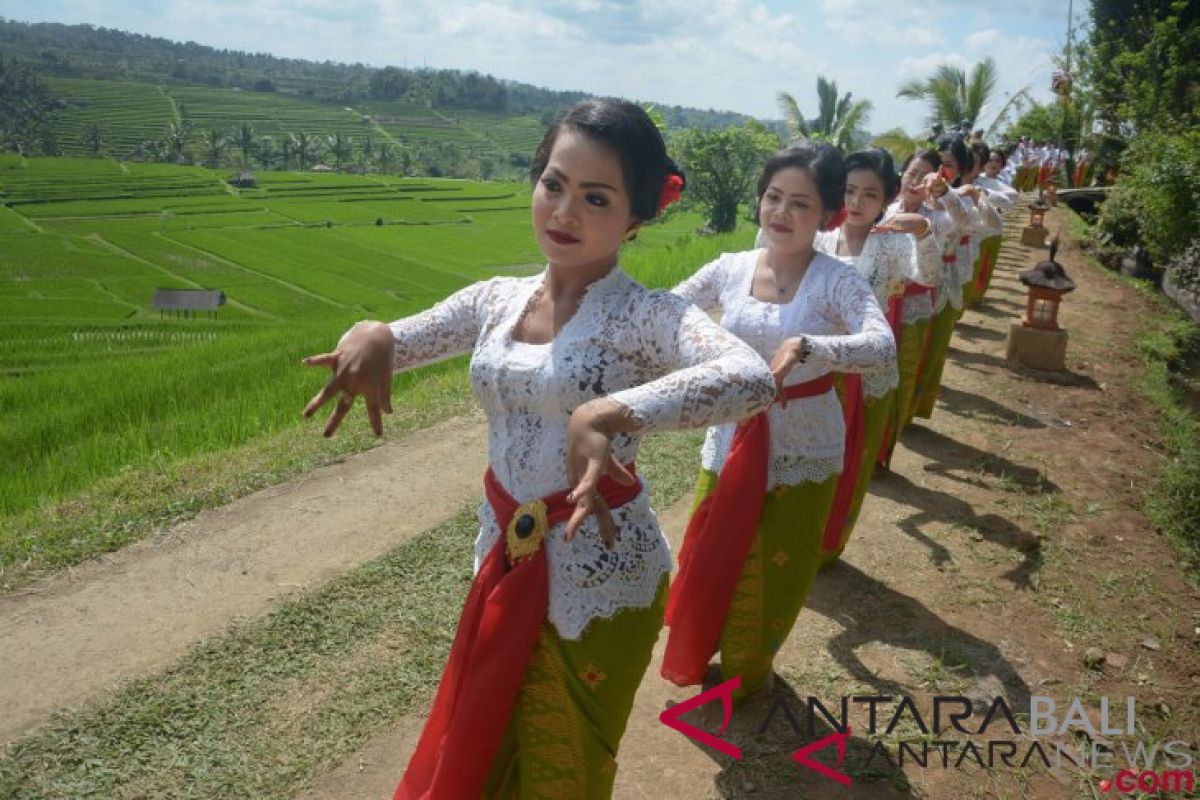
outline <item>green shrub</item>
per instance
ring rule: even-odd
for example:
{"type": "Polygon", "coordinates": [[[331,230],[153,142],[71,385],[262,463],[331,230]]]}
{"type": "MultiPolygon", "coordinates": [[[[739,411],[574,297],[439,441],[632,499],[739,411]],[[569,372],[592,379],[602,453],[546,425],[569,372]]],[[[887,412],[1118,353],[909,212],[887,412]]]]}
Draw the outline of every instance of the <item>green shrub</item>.
{"type": "Polygon", "coordinates": [[[1122,171],[1117,186],[1106,202],[1100,216],[1098,232],[1101,243],[1123,248],[1139,243],[1144,245],[1157,269],[1162,270],[1174,256],[1183,252],[1191,242],[1200,223],[1200,130],[1175,133],[1148,131],[1134,138],[1122,158],[1122,171]]]}
{"type": "Polygon", "coordinates": [[[1132,247],[1141,241],[1141,218],[1142,210],[1135,189],[1129,184],[1122,181],[1114,187],[1101,207],[1096,232],[1101,246],[1118,248],[1122,250],[1132,247]]]}

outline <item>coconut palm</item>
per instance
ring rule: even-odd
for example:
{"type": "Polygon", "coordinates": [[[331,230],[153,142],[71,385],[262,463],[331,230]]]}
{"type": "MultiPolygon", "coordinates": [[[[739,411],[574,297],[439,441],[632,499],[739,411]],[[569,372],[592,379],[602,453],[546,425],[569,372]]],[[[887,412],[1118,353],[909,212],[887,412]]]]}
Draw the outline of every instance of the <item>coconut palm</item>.
{"type": "Polygon", "coordinates": [[[387,142],[383,142],[377,148],[375,154],[378,166],[380,172],[385,174],[389,172],[392,165],[395,159],[395,152],[392,145],[387,142]]]}
{"type": "Polygon", "coordinates": [[[927,141],[911,137],[900,126],[876,135],[871,142],[871,146],[886,149],[892,156],[896,164],[900,165],[911,155],[919,149],[928,146],[927,141]]]}
{"type": "Polygon", "coordinates": [[[320,141],[315,137],[311,137],[305,131],[291,136],[291,149],[297,160],[301,171],[306,170],[309,164],[319,158],[320,141]]]}
{"type": "Polygon", "coordinates": [[[220,164],[229,144],[229,140],[224,132],[218,129],[214,128],[207,131],[204,136],[204,149],[209,166],[215,168],[220,164]]]}
{"type": "Polygon", "coordinates": [[[291,169],[294,156],[295,156],[295,148],[296,140],[294,135],[289,134],[281,140],[280,149],[280,158],[282,162],[282,167],[285,171],[291,169]]]}
{"type": "Polygon", "coordinates": [[[87,125],[81,138],[81,143],[87,152],[94,157],[99,155],[106,143],[104,135],[99,125],[93,122],[87,125]]]}
{"type": "Polygon", "coordinates": [[[806,119],[794,97],[786,92],[778,92],[777,99],[792,139],[816,139],[829,142],[844,150],[852,149],[858,132],[867,122],[873,106],[869,100],[854,101],[850,92],[839,98],[836,81],[831,81],[822,76],[817,76],[818,116],[811,120],[806,119]]]}
{"type": "Polygon", "coordinates": [[[253,154],[256,143],[256,134],[252,125],[248,123],[242,123],[237,130],[235,134],[235,138],[239,149],[241,151],[243,167],[248,169],[250,166],[250,161],[253,154]]]}
{"type": "Polygon", "coordinates": [[[352,152],[353,146],[352,138],[348,135],[337,131],[336,133],[327,137],[327,146],[335,161],[335,170],[340,171],[344,161],[348,160],[352,152]]]}
{"type": "Polygon", "coordinates": [[[271,169],[280,155],[276,148],[274,138],[270,136],[262,136],[255,148],[259,163],[265,169],[271,169]]]}
{"type": "Polygon", "coordinates": [[[187,163],[187,157],[186,151],[191,135],[191,126],[185,120],[180,122],[169,122],[164,137],[163,154],[176,163],[187,163]]]}
{"type": "Polygon", "coordinates": [[[1008,114],[1030,100],[1026,87],[1012,95],[985,126],[980,122],[988,111],[997,86],[997,68],[993,59],[989,57],[973,65],[968,76],[962,69],[945,64],[938,66],[933,75],[923,80],[913,79],[902,85],[897,92],[898,97],[929,102],[930,114],[927,120],[931,125],[940,124],[947,127],[955,127],[965,120],[971,121],[974,128],[984,128],[986,138],[992,137],[1007,120],[1008,114]]]}

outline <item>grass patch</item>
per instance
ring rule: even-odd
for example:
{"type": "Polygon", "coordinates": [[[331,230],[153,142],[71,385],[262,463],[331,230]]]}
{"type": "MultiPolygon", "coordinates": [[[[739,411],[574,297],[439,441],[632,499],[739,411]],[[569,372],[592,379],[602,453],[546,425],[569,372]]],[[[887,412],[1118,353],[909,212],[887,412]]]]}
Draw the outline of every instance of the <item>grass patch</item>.
{"type": "MultiPolygon", "coordinates": [[[[1158,426],[1167,452],[1160,478],[1148,491],[1143,510],[1179,551],[1184,575],[1193,586],[1200,586],[1200,417],[1197,413],[1200,401],[1200,328],[1170,302],[1142,281],[1116,275],[1124,283],[1134,287],[1156,306],[1157,313],[1144,315],[1142,327],[1133,333],[1133,342],[1143,369],[1143,376],[1138,388],[1159,412],[1158,426]]],[[[1081,238],[1087,234],[1088,226],[1077,214],[1067,211],[1069,229],[1073,236],[1081,238]]],[[[1086,263],[1108,275],[1115,275],[1088,256],[1086,263]]]]}
{"type": "MultiPolygon", "coordinates": [[[[218,507],[253,492],[284,481],[470,410],[475,405],[467,388],[462,358],[425,370],[418,381],[412,374],[396,378],[409,386],[393,395],[395,413],[386,419],[384,438],[376,439],[364,424],[346,424],[335,438],[327,439],[320,435],[325,413],[307,424],[294,425],[274,435],[259,437],[239,447],[174,460],[168,454],[127,469],[66,500],[44,504],[17,515],[5,517],[0,536],[0,592],[23,586],[51,570],[73,565],[143,538],[158,530],[191,518],[206,509],[218,507]]],[[[360,403],[354,417],[365,415],[360,403]]]]}
{"type": "MultiPolygon", "coordinates": [[[[131,681],[103,702],[63,712],[40,732],[12,743],[0,763],[0,798],[290,798],[311,779],[334,766],[382,727],[421,708],[437,683],[469,581],[476,524],[473,511],[463,510],[452,519],[262,618],[237,625],[225,635],[200,643],[168,671],[131,681]]],[[[644,443],[640,466],[654,490],[655,507],[662,509],[685,495],[693,483],[699,432],[652,437],[644,443]]]]}

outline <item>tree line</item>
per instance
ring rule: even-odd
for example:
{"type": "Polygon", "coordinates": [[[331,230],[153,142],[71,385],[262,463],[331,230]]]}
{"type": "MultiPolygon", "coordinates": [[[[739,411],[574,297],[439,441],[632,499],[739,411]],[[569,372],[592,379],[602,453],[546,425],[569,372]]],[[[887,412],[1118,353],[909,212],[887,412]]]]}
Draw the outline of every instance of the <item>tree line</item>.
{"type": "MultiPolygon", "coordinates": [[[[184,43],[85,24],[26,23],[0,18],[0,51],[19,58],[41,75],[106,80],[138,80],[153,83],[179,83],[266,92],[283,92],[323,102],[349,106],[369,100],[398,100],[431,108],[464,109],[537,116],[546,124],[559,111],[591,95],[581,92],[551,90],[470,71],[390,67],[377,69],[358,63],[317,62],[215,48],[191,42],[184,43]]],[[[739,123],[748,117],[735,113],[659,105],[660,112],[671,126],[717,128],[739,123]]]]}

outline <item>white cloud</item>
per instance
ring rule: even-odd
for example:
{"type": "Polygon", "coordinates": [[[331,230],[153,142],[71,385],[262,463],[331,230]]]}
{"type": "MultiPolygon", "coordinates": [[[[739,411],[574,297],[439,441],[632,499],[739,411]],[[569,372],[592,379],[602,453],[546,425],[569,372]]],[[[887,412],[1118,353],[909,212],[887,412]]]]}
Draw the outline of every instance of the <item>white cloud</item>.
{"type": "Polygon", "coordinates": [[[1000,31],[992,29],[987,29],[974,32],[965,37],[963,41],[964,46],[968,51],[972,51],[994,45],[1001,37],[1000,31]]]}

